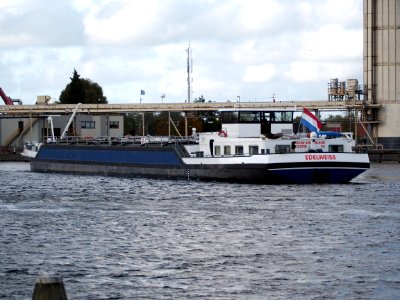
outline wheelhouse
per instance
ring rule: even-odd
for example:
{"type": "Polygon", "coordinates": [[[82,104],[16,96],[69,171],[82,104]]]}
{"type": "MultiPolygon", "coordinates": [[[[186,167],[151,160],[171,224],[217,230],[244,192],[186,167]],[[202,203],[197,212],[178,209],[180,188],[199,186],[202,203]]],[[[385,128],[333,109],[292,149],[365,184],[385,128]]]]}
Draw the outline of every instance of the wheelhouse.
{"type": "Polygon", "coordinates": [[[222,128],[226,133],[236,137],[259,137],[261,134],[267,137],[278,134],[291,134],[293,131],[293,111],[281,110],[238,110],[220,110],[222,123],[222,128]]]}

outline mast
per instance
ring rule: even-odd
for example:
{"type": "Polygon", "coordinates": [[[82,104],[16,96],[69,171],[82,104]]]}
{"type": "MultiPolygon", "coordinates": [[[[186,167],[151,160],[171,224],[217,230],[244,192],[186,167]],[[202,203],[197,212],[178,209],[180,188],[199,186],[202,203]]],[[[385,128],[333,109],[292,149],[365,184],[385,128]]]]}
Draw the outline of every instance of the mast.
{"type": "Polygon", "coordinates": [[[188,96],[187,100],[189,104],[191,101],[191,84],[193,79],[192,78],[193,65],[192,56],[192,52],[191,47],[189,42],[189,45],[186,51],[187,51],[187,74],[188,92],[188,96]]]}
{"type": "MultiPolygon", "coordinates": [[[[190,103],[191,101],[191,94],[192,74],[193,67],[192,58],[192,53],[190,43],[189,41],[189,45],[186,51],[187,51],[187,77],[188,89],[188,93],[187,102],[190,103]]],[[[189,113],[185,112],[185,137],[189,136],[188,135],[188,114],[189,113]]]]}

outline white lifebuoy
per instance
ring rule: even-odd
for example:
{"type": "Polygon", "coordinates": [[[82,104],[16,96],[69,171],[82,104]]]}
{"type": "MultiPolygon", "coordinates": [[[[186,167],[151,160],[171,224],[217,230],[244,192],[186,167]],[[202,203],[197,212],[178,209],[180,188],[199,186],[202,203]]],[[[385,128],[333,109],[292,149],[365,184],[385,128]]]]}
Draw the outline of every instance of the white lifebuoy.
{"type": "Polygon", "coordinates": [[[227,137],[228,136],[226,131],[222,130],[220,130],[218,134],[220,137],[227,137]]]}

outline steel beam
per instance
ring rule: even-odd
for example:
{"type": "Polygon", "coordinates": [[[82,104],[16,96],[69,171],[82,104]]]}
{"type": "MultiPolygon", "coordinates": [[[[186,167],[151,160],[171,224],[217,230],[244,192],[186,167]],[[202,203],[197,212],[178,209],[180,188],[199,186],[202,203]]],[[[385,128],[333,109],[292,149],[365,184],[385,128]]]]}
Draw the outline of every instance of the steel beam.
{"type": "MultiPolygon", "coordinates": [[[[221,109],[234,109],[238,108],[247,109],[288,109],[301,111],[304,106],[309,109],[328,110],[349,110],[347,109],[363,110],[366,108],[378,108],[382,105],[368,105],[362,101],[330,101],[282,101],[278,102],[216,102],[194,103],[163,103],[129,104],[83,104],[78,108],[78,113],[83,114],[92,114],[117,113],[115,114],[134,112],[160,112],[164,111],[175,112],[206,111],[213,111],[221,109]]],[[[4,116],[17,115],[32,115],[71,114],[77,104],[48,104],[46,105],[0,105],[0,119],[2,113],[4,116]]]]}

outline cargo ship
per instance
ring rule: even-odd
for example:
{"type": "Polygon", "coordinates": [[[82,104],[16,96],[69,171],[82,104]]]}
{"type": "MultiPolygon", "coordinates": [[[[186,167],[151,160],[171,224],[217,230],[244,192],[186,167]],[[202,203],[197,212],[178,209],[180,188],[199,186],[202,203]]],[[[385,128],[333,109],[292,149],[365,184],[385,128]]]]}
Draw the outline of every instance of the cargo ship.
{"type": "Polygon", "coordinates": [[[69,138],[41,145],[38,151],[30,161],[32,171],[98,175],[195,180],[222,181],[242,183],[275,184],[287,183],[294,184],[332,183],[336,184],[347,183],[368,169],[370,165],[368,154],[353,152],[355,142],[351,133],[325,132],[320,131],[320,124],[317,118],[307,110],[303,113],[301,123],[312,131],[308,133],[293,133],[293,111],[283,110],[257,110],[228,109],[220,111],[222,126],[219,132],[198,133],[194,130],[192,136],[187,138],[165,137],[155,137],[151,136],[97,139],[89,141],[73,138],[69,138]]]}

